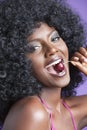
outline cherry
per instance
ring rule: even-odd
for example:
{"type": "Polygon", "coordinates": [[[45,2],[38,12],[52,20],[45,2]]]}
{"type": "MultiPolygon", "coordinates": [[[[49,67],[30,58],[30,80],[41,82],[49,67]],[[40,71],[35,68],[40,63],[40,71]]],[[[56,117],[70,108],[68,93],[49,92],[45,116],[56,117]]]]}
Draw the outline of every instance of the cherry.
{"type": "Polygon", "coordinates": [[[64,70],[64,66],[63,63],[59,62],[61,63],[56,64],[54,67],[54,69],[58,72],[62,72],[64,70]]]}

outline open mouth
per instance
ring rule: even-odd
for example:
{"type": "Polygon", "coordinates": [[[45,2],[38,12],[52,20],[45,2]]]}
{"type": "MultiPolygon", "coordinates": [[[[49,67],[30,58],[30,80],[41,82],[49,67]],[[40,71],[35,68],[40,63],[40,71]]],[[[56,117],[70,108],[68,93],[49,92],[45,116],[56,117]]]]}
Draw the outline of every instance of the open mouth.
{"type": "Polygon", "coordinates": [[[52,62],[48,65],[46,67],[47,70],[50,74],[55,75],[61,77],[65,75],[66,74],[65,67],[63,63],[63,59],[58,59],[52,62]]]}

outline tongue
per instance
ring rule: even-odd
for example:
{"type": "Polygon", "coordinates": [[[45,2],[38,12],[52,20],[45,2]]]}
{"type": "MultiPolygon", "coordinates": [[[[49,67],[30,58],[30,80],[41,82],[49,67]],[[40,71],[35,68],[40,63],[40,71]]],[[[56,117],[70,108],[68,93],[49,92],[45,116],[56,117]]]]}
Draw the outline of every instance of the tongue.
{"type": "Polygon", "coordinates": [[[55,71],[60,72],[62,72],[64,69],[64,65],[61,63],[57,64],[54,66],[55,71]]]}

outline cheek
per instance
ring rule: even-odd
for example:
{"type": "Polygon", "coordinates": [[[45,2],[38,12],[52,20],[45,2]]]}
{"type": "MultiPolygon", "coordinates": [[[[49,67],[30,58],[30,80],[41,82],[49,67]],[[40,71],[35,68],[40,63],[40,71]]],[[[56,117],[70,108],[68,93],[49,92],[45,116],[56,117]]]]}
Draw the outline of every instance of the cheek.
{"type": "Polygon", "coordinates": [[[41,81],[42,81],[43,74],[44,72],[43,73],[43,68],[41,64],[40,63],[38,64],[34,64],[33,67],[33,74],[35,78],[41,81]]]}
{"type": "Polygon", "coordinates": [[[61,37],[60,41],[60,45],[58,47],[65,56],[68,57],[68,48],[66,44],[61,37]]]}
{"type": "Polygon", "coordinates": [[[68,59],[68,47],[66,45],[64,51],[65,53],[65,55],[68,59]]]}
{"type": "Polygon", "coordinates": [[[42,57],[39,57],[35,56],[37,57],[30,60],[32,60],[32,64],[33,72],[38,74],[38,72],[44,68],[44,64],[43,61],[44,61],[42,57]]]}
{"type": "Polygon", "coordinates": [[[62,43],[63,41],[62,49],[66,57],[68,57],[68,48],[65,42],[63,40],[62,43]]]}
{"type": "Polygon", "coordinates": [[[64,56],[68,58],[68,48],[64,42],[60,47],[60,49],[64,56]]]}

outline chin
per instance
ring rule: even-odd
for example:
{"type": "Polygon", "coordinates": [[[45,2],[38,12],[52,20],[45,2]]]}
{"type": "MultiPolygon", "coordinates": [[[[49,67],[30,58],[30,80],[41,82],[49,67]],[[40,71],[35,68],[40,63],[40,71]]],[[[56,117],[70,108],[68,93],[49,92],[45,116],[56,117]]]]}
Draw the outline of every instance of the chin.
{"type": "Polygon", "coordinates": [[[57,88],[59,86],[61,88],[66,87],[70,82],[70,76],[69,75],[65,77],[59,80],[58,79],[56,86],[57,84],[57,88]]]}

